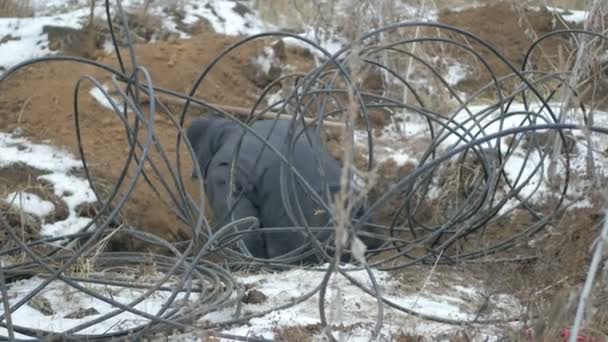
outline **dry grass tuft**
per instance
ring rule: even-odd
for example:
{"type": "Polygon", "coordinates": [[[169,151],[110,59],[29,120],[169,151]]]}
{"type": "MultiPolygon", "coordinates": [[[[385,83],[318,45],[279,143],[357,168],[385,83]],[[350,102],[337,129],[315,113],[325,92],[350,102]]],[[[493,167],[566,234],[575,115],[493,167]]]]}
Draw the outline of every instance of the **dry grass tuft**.
{"type": "Polygon", "coordinates": [[[31,5],[31,1],[27,0],[0,0],[0,18],[15,17],[33,17],[34,13],[31,5]]]}

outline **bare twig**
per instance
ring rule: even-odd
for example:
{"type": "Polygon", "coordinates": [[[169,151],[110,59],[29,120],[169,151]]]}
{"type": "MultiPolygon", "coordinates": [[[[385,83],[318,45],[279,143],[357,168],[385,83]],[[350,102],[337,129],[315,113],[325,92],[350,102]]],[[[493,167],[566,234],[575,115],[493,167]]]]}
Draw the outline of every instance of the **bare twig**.
{"type": "Polygon", "coordinates": [[[14,334],[10,309],[10,305],[7,288],[6,287],[4,272],[4,267],[3,262],[4,261],[0,260],[0,292],[2,295],[3,309],[6,314],[5,318],[6,322],[9,340],[14,340],[14,334]]]}
{"type": "MultiPolygon", "coordinates": [[[[251,109],[244,107],[220,104],[200,100],[208,105],[204,106],[195,102],[190,102],[190,105],[201,108],[215,107],[239,116],[247,116],[251,115],[251,109]]],[[[271,111],[265,111],[263,114],[261,110],[257,110],[253,114],[259,118],[268,119],[292,119],[292,115],[281,114],[271,111]]],[[[186,102],[186,100],[157,94],[156,96],[158,101],[173,105],[183,106],[186,102]]],[[[332,120],[324,119],[323,122],[324,127],[331,129],[337,128],[342,129],[346,125],[342,122],[332,120]]],[[[319,121],[315,118],[311,118],[305,117],[304,119],[306,123],[313,123],[319,121]]],[[[142,99],[142,103],[148,103],[148,97],[143,94],[139,97],[142,99]]]]}
{"type": "Polygon", "coordinates": [[[25,109],[30,102],[31,100],[31,96],[29,96],[24,102],[21,108],[17,118],[17,124],[20,125],[22,121],[23,116],[25,109]]]}
{"type": "Polygon", "coordinates": [[[590,264],[585,283],[580,296],[575,318],[571,331],[571,334],[569,338],[569,342],[577,342],[578,333],[583,323],[584,314],[590,298],[596,275],[598,272],[604,253],[604,248],[608,242],[608,210],[605,210],[605,216],[602,230],[599,236],[595,241],[595,250],[590,264]]]}

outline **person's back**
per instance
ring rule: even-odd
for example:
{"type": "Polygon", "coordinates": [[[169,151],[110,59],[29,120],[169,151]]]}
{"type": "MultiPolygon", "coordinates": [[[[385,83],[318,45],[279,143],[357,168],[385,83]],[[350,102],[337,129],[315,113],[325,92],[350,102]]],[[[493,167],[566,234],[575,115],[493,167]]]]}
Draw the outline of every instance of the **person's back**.
{"type": "MultiPolygon", "coordinates": [[[[291,123],[286,120],[271,121],[267,120],[253,123],[250,127],[263,138],[268,138],[268,143],[277,149],[286,160],[281,159],[274,151],[252,134],[246,134],[243,143],[244,158],[240,158],[239,163],[243,163],[243,170],[255,170],[254,174],[257,186],[250,200],[258,207],[260,223],[262,227],[311,227],[317,239],[323,242],[331,236],[330,215],[325,205],[332,206],[333,194],[339,190],[341,171],[339,163],[329,155],[320,141],[320,138],[312,128],[302,132],[302,126],[298,124],[289,137],[291,123]],[[300,177],[291,169],[291,164],[300,177]],[[261,158],[257,159],[262,149],[261,158]],[[320,233],[317,229],[325,229],[320,233]],[[291,143],[296,139],[296,144],[291,143]]],[[[266,245],[268,256],[274,258],[294,250],[309,241],[307,233],[303,228],[297,228],[290,231],[266,233],[266,239],[273,242],[266,245]]]]}
{"type": "MultiPolygon", "coordinates": [[[[286,231],[250,233],[243,236],[244,243],[255,258],[275,258],[300,248],[310,251],[312,247],[306,245],[311,242],[303,227],[324,228],[323,232],[315,234],[318,240],[326,241],[332,233],[331,216],[323,204],[316,199],[311,190],[331,208],[334,194],[340,190],[341,169],[339,164],[325,149],[314,129],[307,129],[304,133],[300,124],[293,129],[289,120],[264,120],[253,123],[250,127],[258,136],[247,131],[243,137],[243,127],[224,119],[203,119],[223,121],[199,123],[195,122],[189,129],[188,136],[197,153],[205,180],[207,193],[218,227],[240,218],[254,216],[258,218],[260,227],[267,228],[297,227],[286,231]],[[235,191],[231,200],[227,201],[232,174],[235,191]],[[308,185],[295,175],[286,161],[290,162],[308,185]],[[267,143],[283,155],[283,161],[267,143]],[[296,144],[290,143],[297,138],[296,144]],[[232,168],[235,156],[236,162],[232,168]]],[[[304,262],[318,262],[316,257],[307,257],[304,262]]]]}

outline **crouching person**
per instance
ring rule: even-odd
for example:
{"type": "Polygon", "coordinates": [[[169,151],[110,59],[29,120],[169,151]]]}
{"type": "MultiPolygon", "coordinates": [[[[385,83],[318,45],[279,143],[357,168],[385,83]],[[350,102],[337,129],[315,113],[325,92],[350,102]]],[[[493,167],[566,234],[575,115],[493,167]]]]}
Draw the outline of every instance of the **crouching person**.
{"type": "MultiPolygon", "coordinates": [[[[248,131],[238,123],[219,117],[208,117],[193,121],[187,131],[187,137],[196,154],[205,185],[205,190],[214,218],[214,226],[218,228],[236,220],[248,217],[257,217],[256,227],[252,227],[251,221],[244,222],[235,228],[243,231],[242,241],[248,252],[256,258],[291,264],[315,264],[327,261],[322,255],[309,234],[303,227],[310,227],[310,231],[325,250],[330,251],[334,225],[328,206],[333,203],[335,194],[340,191],[341,168],[338,162],[327,152],[315,130],[292,124],[290,120],[262,120],[252,123],[248,131]],[[276,151],[282,154],[289,163],[282,159],[276,151]]],[[[369,251],[382,245],[382,239],[360,236],[369,251]]]]}

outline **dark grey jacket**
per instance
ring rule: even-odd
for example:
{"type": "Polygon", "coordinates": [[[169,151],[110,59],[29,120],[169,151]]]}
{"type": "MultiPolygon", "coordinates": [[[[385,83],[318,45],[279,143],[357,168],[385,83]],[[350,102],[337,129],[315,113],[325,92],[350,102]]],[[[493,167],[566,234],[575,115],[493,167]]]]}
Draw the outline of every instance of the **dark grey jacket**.
{"type": "MultiPolygon", "coordinates": [[[[226,119],[212,117],[195,120],[187,130],[188,138],[196,153],[205,182],[205,190],[214,215],[216,228],[238,219],[252,216],[258,218],[260,227],[332,227],[331,218],[323,202],[331,206],[334,202],[333,195],[340,190],[341,166],[325,149],[314,129],[307,129],[305,134],[300,124],[293,129],[289,120],[263,120],[255,122],[249,126],[259,137],[249,132],[243,135],[245,129],[239,124],[226,119]],[[266,140],[287,159],[292,155],[291,162],[303,180],[296,176],[289,166],[262,139],[266,140]],[[315,198],[312,192],[322,199],[315,198]]],[[[277,232],[260,232],[244,235],[243,240],[250,253],[257,258],[275,258],[300,248],[295,254],[312,250],[307,233],[302,228],[277,232]]],[[[326,241],[331,235],[330,230],[317,234],[317,240],[326,241]]],[[[299,261],[307,263],[317,261],[316,257],[312,256],[299,261]]],[[[378,248],[378,241],[364,241],[372,248],[378,248]]]]}

